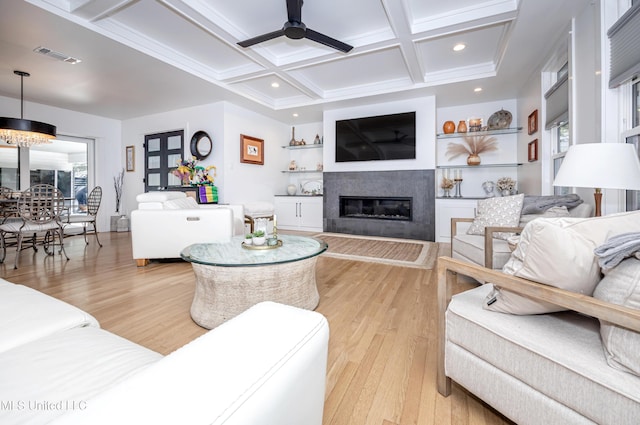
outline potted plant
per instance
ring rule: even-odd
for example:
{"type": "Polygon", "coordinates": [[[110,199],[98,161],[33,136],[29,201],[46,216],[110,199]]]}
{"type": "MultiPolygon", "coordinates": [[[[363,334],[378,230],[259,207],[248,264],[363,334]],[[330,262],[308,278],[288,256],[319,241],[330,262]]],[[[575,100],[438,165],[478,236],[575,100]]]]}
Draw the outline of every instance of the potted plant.
{"type": "Polygon", "coordinates": [[[249,233],[250,234],[246,234],[245,237],[244,244],[247,245],[252,245],[252,242],[253,234],[249,233]]]}
{"type": "Polygon", "coordinates": [[[515,188],[516,183],[512,178],[508,177],[503,177],[497,180],[497,186],[502,196],[508,196],[513,194],[512,192],[515,188]]]}
{"type": "Polygon", "coordinates": [[[265,232],[262,230],[258,230],[253,233],[252,241],[253,245],[258,245],[256,246],[264,245],[265,241],[265,232]]]}

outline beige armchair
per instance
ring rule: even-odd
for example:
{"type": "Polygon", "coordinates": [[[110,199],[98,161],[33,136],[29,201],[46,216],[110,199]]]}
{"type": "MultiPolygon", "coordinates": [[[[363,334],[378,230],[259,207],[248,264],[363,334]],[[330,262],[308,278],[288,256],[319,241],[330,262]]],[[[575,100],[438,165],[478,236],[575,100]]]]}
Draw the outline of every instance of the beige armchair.
{"type": "Polygon", "coordinates": [[[495,227],[493,226],[485,228],[485,235],[469,235],[463,232],[458,233],[460,223],[469,223],[473,222],[474,218],[451,218],[451,257],[463,260],[491,269],[501,269],[510,257],[512,251],[507,241],[503,239],[494,238],[494,234],[498,232],[512,232],[517,234],[522,231],[523,226],[513,227],[495,227]]]}
{"type": "MultiPolygon", "coordinates": [[[[518,227],[485,227],[485,235],[474,235],[466,234],[466,229],[474,219],[472,218],[451,218],[451,257],[488,268],[501,270],[510,257],[512,250],[507,240],[496,238],[494,235],[499,232],[510,232],[518,235],[531,218],[522,216],[518,227]]],[[[590,217],[592,212],[592,206],[584,203],[568,210],[571,217],[590,217]]]]}

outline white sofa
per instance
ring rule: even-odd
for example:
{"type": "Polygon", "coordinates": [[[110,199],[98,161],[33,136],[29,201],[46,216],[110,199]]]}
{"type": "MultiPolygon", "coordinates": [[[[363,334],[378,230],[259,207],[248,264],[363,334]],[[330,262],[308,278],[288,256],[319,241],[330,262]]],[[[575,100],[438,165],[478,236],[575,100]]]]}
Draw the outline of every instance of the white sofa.
{"type": "Polygon", "coordinates": [[[640,372],[640,260],[633,257],[625,260],[602,277],[595,249],[613,236],[640,231],[640,211],[584,219],[538,219],[528,224],[523,231],[520,243],[501,272],[447,257],[438,258],[439,341],[438,360],[438,391],[447,397],[451,392],[451,379],[520,425],[567,424],[636,425],[640,416],[640,375],[613,364],[623,360],[640,372]],[[452,296],[460,274],[489,283],[452,296]],[[621,333],[612,338],[610,327],[621,333]]]}
{"type": "Polygon", "coordinates": [[[165,357],[148,349],[103,330],[92,316],[70,305],[24,286],[0,280],[0,421],[3,425],[24,424],[199,424],[305,424],[320,425],[322,421],[329,330],[326,319],[318,313],[269,302],[259,304],[165,357]]]}
{"type": "Polygon", "coordinates": [[[179,258],[181,250],[190,245],[196,243],[223,242],[230,240],[232,236],[244,234],[244,210],[242,205],[207,204],[198,204],[193,198],[187,197],[185,193],[174,191],[158,191],[144,193],[137,196],[138,209],[131,212],[131,225],[133,257],[138,266],[145,266],[150,259],[179,258]]]}

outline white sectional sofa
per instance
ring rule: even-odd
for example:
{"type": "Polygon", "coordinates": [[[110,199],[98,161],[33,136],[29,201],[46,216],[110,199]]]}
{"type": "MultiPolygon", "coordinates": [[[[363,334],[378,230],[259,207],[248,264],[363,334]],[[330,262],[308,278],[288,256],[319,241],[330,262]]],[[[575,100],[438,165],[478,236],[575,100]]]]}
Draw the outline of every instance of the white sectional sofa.
{"type": "Polygon", "coordinates": [[[23,424],[221,424],[322,424],[328,338],[329,332],[326,319],[318,313],[273,303],[261,303],[165,357],[139,345],[103,330],[92,316],[70,305],[24,286],[0,280],[0,423],[4,425],[23,424]]]}
{"type": "MultiPolygon", "coordinates": [[[[536,219],[525,226],[518,244],[502,271],[491,270],[463,260],[442,257],[438,258],[439,341],[438,391],[447,397],[451,391],[451,380],[455,381],[520,425],[572,424],[636,425],[640,417],[640,259],[629,255],[620,255],[624,260],[601,276],[600,262],[594,251],[612,237],[636,235],[636,245],[640,250],[640,211],[583,219],[572,218],[536,219]],[[488,283],[452,296],[460,274],[488,283]]],[[[627,248],[619,246],[620,253],[627,248]]]]}
{"type": "Polygon", "coordinates": [[[150,259],[179,258],[181,252],[186,246],[196,243],[223,242],[229,240],[232,236],[244,234],[244,209],[242,205],[206,204],[198,204],[193,198],[187,197],[185,193],[176,191],[158,191],[144,193],[137,196],[138,209],[131,212],[131,226],[133,257],[136,261],[138,266],[145,266],[150,259]]]}

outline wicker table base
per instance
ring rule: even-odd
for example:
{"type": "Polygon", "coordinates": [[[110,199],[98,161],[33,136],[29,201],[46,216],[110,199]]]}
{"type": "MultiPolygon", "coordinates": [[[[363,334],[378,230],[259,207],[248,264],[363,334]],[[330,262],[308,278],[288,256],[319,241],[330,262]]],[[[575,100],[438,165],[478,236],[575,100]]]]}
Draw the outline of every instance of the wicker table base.
{"type": "Polygon", "coordinates": [[[300,260],[279,264],[242,267],[225,267],[192,263],[196,279],[196,287],[191,309],[191,316],[196,323],[204,328],[211,329],[241,313],[250,307],[262,301],[272,301],[312,310],[318,305],[319,299],[316,283],[315,268],[317,256],[300,260]]]}

